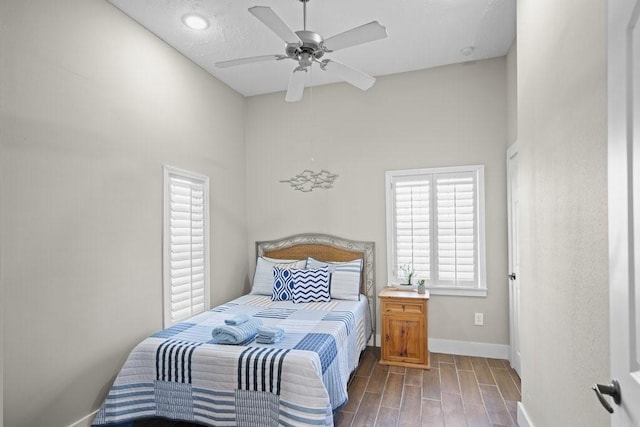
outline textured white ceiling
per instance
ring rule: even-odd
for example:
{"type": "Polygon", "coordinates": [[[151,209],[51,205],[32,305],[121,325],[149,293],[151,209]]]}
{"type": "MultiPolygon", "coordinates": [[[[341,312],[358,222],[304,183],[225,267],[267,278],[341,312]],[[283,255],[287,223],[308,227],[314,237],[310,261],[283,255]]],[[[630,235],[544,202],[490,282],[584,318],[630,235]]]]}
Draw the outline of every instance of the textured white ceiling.
{"type": "MultiPolygon", "coordinates": [[[[506,54],[515,37],[516,0],[310,0],[307,4],[307,29],[319,33],[325,38],[376,19],[387,28],[388,38],[352,47],[325,55],[372,75],[378,76],[434,67],[449,64],[502,56],[506,54]],[[464,56],[460,50],[469,46],[475,47],[472,55],[464,56]]],[[[303,29],[302,2],[297,0],[108,0],[114,5],[190,59],[243,95],[248,96],[286,90],[290,74],[296,64],[291,60],[262,62],[223,69],[215,67],[214,62],[244,57],[284,53],[285,44],[261,22],[248,12],[248,8],[257,5],[270,7],[295,31],[303,29]],[[181,17],[190,12],[200,14],[210,21],[209,29],[199,31],[190,29],[183,25],[181,17]]],[[[315,65],[306,85],[314,86],[339,81],[315,65]]]]}

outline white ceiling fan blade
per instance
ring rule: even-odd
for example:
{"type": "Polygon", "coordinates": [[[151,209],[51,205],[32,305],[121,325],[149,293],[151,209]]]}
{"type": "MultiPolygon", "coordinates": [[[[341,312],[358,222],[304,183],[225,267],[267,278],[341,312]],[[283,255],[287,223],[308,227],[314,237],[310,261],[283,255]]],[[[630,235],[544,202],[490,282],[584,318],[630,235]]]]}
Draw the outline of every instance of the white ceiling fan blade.
{"type": "Polygon", "coordinates": [[[298,67],[294,69],[294,70],[290,78],[287,92],[285,98],[286,102],[297,102],[302,99],[306,81],[307,75],[307,68],[298,67]]]}
{"type": "Polygon", "coordinates": [[[366,90],[373,86],[376,80],[375,78],[363,72],[346,65],[337,61],[336,60],[322,60],[321,69],[328,71],[337,75],[347,82],[357,87],[362,90],[366,90]]]}
{"type": "Polygon", "coordinates": [[[270,60],[275,60],[284,59],[283,55],[264,55],[260,56],[256,56],[236,59],[232,60],[220,61],[215,63],[216,67],[221,68],[226,68],[241,65],[257,62],[265,61],[270,60]]]}
{"type": "Polygon", "coordinates": [[[248,9],[250,13],[262,22],[288,44],[293,44],[297,43],[302,44],[302,42],[296,34],[270,7],[260,6],[255,6],[248,9]]]}
{"type": "Polygon", "coordinates": [[[387,29],[376,21],[371,22],[335,35],[324,40],[323,46],[329,50],[334,51],[380,39],[387,37],[387,29]]]}

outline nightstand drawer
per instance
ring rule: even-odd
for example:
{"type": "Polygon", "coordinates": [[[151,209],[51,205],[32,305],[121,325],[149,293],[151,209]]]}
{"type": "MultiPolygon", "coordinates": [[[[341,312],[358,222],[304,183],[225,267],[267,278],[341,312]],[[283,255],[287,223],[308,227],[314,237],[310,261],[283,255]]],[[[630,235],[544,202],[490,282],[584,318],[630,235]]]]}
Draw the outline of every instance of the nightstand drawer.
{"type": "Polygon", "coordinates": [[[403,302],[395,301],[383,301],[383,312],[388,313],[402,313],[419,314],[424,313],[424,304],[422,303],[403,302]]]}

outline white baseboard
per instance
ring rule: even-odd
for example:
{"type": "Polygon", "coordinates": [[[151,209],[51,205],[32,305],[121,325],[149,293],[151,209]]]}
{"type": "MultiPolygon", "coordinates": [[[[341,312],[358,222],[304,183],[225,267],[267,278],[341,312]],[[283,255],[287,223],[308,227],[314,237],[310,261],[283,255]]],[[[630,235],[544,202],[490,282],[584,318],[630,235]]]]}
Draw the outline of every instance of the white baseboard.
{"type": "Polygon", "coordinates": [[[77,421],[69,425],[68,427],[91,427],[91,426],[93,419],[99,410],[99,409],[94,411],[77,421]]]}
{"type": "Polygon", "coordinates": [[[517,422],[520,427],[534,427],[534,426],[530,419],[526,410],[522,403],[523,402],[518,402],[517,405],[517,422]]]}
{"type": "MultiPolygon", "coordinates": [[[[374,346],[374,335],[372,334],[367,344],[367,346],[374,346]]],[[[378,347],[380,347],[380,335],[375,334],[376,343],[375,346],[378,347]]]]}
{"type": "Polygon", "coordinates": [[[497,344],[474,342],[429,338],[429,350],[432,352],[464,355],[471,356],[484,357],[502,359],[509,359],[510,353],[510,346],[497,344]]]}
{"type": "MultiPolygon", "coordinates": [[[[429,348],[430,352],[453,354],[481,357],[487,357],[491,358],[504,359],[508,360],[510,356],[510,346],[505,345],[463,341],[429,338],[429,348]]],[[[380,335],[376,335],[376,346],[380,347],[381,341],[380,335]]],[[[373,339],[371,339],[368,344],[373,346],[373,339]]]]}

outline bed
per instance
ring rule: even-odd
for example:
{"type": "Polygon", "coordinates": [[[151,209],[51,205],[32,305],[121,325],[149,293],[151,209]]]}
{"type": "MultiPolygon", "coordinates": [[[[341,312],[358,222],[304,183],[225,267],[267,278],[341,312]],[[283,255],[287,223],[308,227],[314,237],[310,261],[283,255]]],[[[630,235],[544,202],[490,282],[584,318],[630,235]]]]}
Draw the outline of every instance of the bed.
{"type": "Polygon", "coordinates": [[[356,369],[360,354],[375,331],[375,314],[374,243],[349,240],[322,234],[302,234],[281,239],[256,243],[256,258],[273,262],[311,259],[315,262],[341,266],[354,263],[362,265],[356,298],[344,299],[333,298],[323,302],[295,303],[291,300],[273,301],[271,296],[253,293],[242,296],[152,335],[134,348],[114,382],[92,425],[126,425],[134,420],[157,417],[191,422],[207,426],[333,425],[333,412],[347,403],[347,383],[352,372],[356,369]],[[212,343],[212,329],[239,314],[260,320],[263,325],[279,327],[285,330],[284,339],[274,344],[261,344],[251,339],[241,345],[222,345],[212,343]]]}

